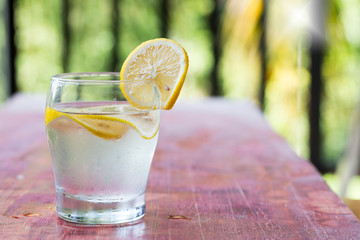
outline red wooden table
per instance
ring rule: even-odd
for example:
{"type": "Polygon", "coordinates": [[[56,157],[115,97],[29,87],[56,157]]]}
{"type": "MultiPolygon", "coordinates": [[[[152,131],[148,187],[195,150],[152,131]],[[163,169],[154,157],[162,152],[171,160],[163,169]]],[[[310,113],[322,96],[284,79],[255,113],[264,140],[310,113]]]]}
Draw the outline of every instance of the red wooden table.
{"type": "Polygon", "coordinates": [[[296,156],[284,140],[272,131],[257,108],[249,102],[242,102],[213,99],[195,102],[178,102],[174,109],[167,112],[163,111],[159,141],[150,174],[147,192],[147,212],[142,222],[136,225],[120,226],[89,227],[68,223],[58,218],[55,212],[55,191],[50,154],[46,140],[44,124],[44,98],[22,95],[18,95],[7,102],[0,112],[0,239],[7,239],[194,239],[360,239],[360,223],[352,213],[328,187],[319,174],[309,162],[296,156]]]}

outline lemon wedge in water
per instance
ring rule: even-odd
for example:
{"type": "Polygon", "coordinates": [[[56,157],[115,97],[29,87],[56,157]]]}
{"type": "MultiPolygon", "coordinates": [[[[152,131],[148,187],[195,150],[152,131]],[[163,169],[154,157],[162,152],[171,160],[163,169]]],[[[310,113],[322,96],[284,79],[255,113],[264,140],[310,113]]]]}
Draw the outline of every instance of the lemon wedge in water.
{"type": "MultiPolygon", "coordinates": [[[[101,138],[106,139],[113,139],[113,140],[121,138],[128,130],[131,127],[135,129],[142,137],[146,139],[150,139],[154,137],[157,133],[159,128],[159,119],[151,117],[151,112],[146,112],[134,115],[129,114],[115,115],[104,115],[84,113],[85,114],[80,114],[68,113],[69,109],[65,112],[60,111],[47,107],[45,113],[45,123],[46,125],[53,121],[62,117],[70,119],[74,121],[85,128],[93,134],[101,138]]],[[[96,111],[96,109],[92,109],[92,113],[96,111]]],[[[100,111],[101,106],[98,107],[100,111]]]]}

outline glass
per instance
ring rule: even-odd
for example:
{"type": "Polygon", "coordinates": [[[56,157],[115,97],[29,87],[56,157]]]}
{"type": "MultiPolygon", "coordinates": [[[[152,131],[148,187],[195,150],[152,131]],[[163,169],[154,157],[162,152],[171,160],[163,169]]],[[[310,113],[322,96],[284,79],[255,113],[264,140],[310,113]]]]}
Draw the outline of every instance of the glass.
{"type": "Polygon", "coordinates": [[[157,143],[160,118],[160,98],[155,86],[153,93],[148,93],[146,105],[151,101],[151,108],[141,109],[135,107],[125,98],[121,89],[132,89],[140,84],[149,84],[149,80],[133,81],[121,81],[118,73],[69,73],[52,76],[46,104],[46,125],[47,135],[52,157],[56,191],[57,213],[60,218],[71,222],[93,224],[112,224],[133,222],[142,218],[145,213],[145,192],[151,164],[157,143]]]}

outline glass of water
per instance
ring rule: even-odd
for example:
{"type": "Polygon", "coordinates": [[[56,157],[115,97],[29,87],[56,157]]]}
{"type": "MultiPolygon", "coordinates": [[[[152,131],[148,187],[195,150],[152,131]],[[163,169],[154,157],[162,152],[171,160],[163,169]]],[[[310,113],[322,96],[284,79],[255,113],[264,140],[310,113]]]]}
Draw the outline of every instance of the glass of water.
{"type": "Polygon", "coordinates": [[[139,108],[128,101],[129,95],[124,96],[122,89],[134,89],[140,84],[151,84],[151,80],[121,81],[118,73],[67,73],[53,76],[48,94],[46,106],[46,130],[52,157],[56,191],[57,213],[60,218],[71,222],[91,224],[113,224],[133,222],[142,218],[145,213],[145,192],[150,168],[157,143],[160,119],[160,98],[155,86],[152,94],[143,99],[147,108],[139,108]]]}

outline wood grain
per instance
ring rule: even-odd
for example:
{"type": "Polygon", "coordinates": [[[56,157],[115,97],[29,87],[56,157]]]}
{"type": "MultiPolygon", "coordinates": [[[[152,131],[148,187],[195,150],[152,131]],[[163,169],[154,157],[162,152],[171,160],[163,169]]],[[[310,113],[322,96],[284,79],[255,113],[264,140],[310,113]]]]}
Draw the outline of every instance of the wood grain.
{"type": "Polygon", "coordinates": [[[328,187],[319,174],[309,162],[296,156],[284,140],[272,131],[257,108],[249,102],[240,102],[215,99],[197,102],[178,103],[172,111],[163,111],[158,148],[156,152],[151,170],[147,191],[147,212],[143,220],[134,225],[118,226],[91,227],[68,223],[58,218],[55,212],[55,193],[50,154],[46,141],[44,123],[44,99],[23,95],[18,95],[5,104],[0,113],[0,236],[4,239],[360,239],[360,223],[347,207],[328,187]]]}

